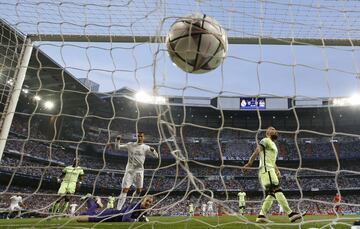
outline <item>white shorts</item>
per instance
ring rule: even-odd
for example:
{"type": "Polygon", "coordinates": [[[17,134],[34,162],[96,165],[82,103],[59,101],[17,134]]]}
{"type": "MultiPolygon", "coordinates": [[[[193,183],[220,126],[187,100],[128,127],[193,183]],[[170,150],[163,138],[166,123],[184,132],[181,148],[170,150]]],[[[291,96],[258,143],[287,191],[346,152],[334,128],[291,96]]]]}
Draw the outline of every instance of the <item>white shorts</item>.
{"type": "Polygon", "coordinates": [[[214,211],[212,207],[211,207],[206,210],[209,212],[213,212],[214,211]]]}
{"type": "Polygon", "coordinates": [[[134,184],[135,188],[143,188],[144,171],[142,170],[133,170],[127,171],[126,169],[124,176],[122,180],[122,188],[130,188],[132,184],[133,186],[134,184]]]}
{"type": "Polygon", "coordinates": [[[23,209],[18,205],[10,205],[9,210],[12,211],[18,211],[23,209]]]}

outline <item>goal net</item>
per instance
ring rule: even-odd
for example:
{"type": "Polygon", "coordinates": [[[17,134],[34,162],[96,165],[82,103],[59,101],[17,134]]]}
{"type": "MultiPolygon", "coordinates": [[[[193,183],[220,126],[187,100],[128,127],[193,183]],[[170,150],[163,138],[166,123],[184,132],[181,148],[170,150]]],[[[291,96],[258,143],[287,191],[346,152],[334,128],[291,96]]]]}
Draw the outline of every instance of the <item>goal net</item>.
{"type": "MultiPolygon", "coordinates": [[[[153,195],[154,203],[145,211],[150,221],[143,224],[167,226],[175,224],[180,228],[191,228],[201,225],[231,228],[241,225],[259,227],[255,221],[266,195],[258,180],[258,159],[245,174],[243,169],[268,127],[273,126],[279,131],[277,165],[280,170],[280,184],[292,211],[308,214],[293,225],[314,227],[340,225],[348,227],[359,217],[360,207],[358,194],[360,185],[359,84],[360,4],[356,1],[208,1],[204,0],[134,1],[62,1],[26,0],[8,1],[0,0],[0,108],[1,114],[0,153],[1,157],[0,170],[0,218],[14,218],[13,225],[23,226],[46,225],[81,227],[74,217],[87,210],[87,194],[100,197],[106,208],[110,196],[115,197],[114,209],[122,187],[122,181],[128,160],[128,152],[114,148],[118,137],[122,143],[137,142],[137,132],[144,131],[146,143],[158,152],[159,158],[146,157],[142,192],[140,197],[131,198],[136,187],[130,186],[125,205],[140,203],[145,195],[153,195]],[[167,33],[174,20],[198,11],[217,20],[228,35],[228,51],[223,63],[215,70],[199,75],[186,73],[171,63],[165,43],[167,33]],[[69,207],[52,213],[53,207],[62,195],[58,194],[64,168],[74,163],[74,158],[79,159],[84,174],[74,193],[67,195],[69,207]],[[246,192],[245,209],[239,209],[239,192],[246,192]],[[8,206],[22,196],[21,212],[8,206]],[[16,220],[21,217],[35,217],[34,221],[16,220]],[[61,220],[45,221],[60,216],[61,220]]],[[[275,201],[268,213],[269,219],[277,226],[290,224],[285,212],[281,211],[275,201]]],[[[125,228],[139,225],[127,224],[125,228]]]]}

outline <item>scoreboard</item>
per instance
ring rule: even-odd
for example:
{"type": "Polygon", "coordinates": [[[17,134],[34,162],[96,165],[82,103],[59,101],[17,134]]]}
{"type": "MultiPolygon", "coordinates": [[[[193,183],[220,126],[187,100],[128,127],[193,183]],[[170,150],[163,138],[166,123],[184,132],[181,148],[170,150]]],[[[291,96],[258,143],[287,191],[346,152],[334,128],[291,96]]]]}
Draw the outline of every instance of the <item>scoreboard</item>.
{"type": "Polygon", "coordinates": [[[240,109],[266,109],[266,99],[264,98],[259,98],[253,97],[251,98],[240,98],[240,109]]]}
{"type": "Polygon", "coordinates": [[[299,98],[295,99],[288,97],[252,97],[222,96],[210,98],[204,97],[173,97],[168,100],[172,105],[202,106],[206,107],[209,106],[224,110],[241,110],[245,111],[258,110],[287,110],[295,106],[300,108],[315,107],[321,107],[326,106],[332,102],[327,98],[299,98]]]}
{"type": "Polygon", "coordinates": [[[217,97],[217,101],[216,105],[218,109],[231,110],[281,110],[285,110],[289,108],[289,102],[287,98],[261,97],[217,97]]]}

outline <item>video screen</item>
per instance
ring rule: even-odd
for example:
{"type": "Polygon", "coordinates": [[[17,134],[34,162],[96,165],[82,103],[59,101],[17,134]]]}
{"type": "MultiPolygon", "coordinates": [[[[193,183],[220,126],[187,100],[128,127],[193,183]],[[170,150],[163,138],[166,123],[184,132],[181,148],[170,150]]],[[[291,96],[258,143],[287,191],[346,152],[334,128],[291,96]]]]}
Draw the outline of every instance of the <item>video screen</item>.
{"type": "Polygon", "coordinates": [[[240,98],[240,109],[266,109],[266,99],[264,98],[257,98],[251,97],[253,98],[240,98]]]}

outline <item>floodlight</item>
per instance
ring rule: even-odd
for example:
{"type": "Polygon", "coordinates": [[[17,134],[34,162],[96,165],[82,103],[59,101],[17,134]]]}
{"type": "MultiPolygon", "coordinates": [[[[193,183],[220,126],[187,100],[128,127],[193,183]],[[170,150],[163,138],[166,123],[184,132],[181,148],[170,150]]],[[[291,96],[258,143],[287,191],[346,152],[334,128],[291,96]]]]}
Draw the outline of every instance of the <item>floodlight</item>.
{"type": "Polygon", "coordinates": [[[54,103],[51,101],[45,101],[44,103],[44,107],[49,110],[50,110],[54,107],[54,103]]]}
{"type": "Polygon", "coordinates": [[[141,103],[158,104],[165,104],[166,102],[166,98],[161,96],[153,96],[146,93],[142,91],[141,91],[137,93],[136,92],[135,99],[136,101],[141,103]]]}
{"type": "Polygon", "coordinates": [[[348,99],[348,100],[351,106],[352,105],[360,105],[360,96],[359,94],[355,94],[348,99]]]}
{"type": "Polygon", "coordinates": [[[37,95],[36,94],[33,98],[34,100],[39,101],[41,100],[41,97],[37,95]]]}
{"type": "Polygon", "coordinates": [[[14,83],[13,79],[9,79],[8,81],[7,79],[7,85],[8,83],[11,87],[14,83]]]}

